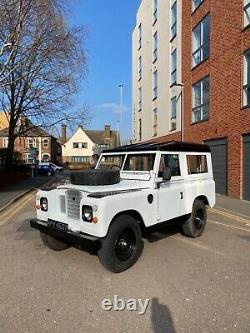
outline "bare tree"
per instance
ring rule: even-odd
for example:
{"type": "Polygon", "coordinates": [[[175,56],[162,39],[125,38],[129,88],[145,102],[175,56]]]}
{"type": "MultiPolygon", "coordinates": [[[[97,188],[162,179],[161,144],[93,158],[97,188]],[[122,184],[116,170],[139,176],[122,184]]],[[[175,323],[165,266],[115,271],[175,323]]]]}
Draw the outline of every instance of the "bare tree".
{"type": "Polygon", "coordinates": [[[9,136],[7,166],[11,165],[15,139],[26,132],[29,128],[22,126],[21,117],[27,117],[34,124],[46,128],[61,122],[70,123],[74,120],[78,121],[87,114],[86,107],[76,114],[68,111],[72,105],[73,97],[77,90],[78,84],[85,72],[86,61],[83,48],[84,42],[84,28],[70,28],[65,17],[65,7],[57,0],[1,0],[0,5],[0,101],[2,109],[9,117],[9,136]]]}

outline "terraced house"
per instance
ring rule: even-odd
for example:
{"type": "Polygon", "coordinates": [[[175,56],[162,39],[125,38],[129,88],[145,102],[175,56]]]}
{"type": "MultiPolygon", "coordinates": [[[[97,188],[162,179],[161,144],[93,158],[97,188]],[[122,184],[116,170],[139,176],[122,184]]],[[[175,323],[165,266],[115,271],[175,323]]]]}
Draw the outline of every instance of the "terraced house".
{"type": "Polygon", "coordinates": [[[133,126],[135,142],[151,140],[155,141],[176,140],[181,140],[207,143],[211,147],[216,184],[216,189],[218,193],[250,201],[250,0],[174,0],[170,1],[162,0],[142,0],[138,13],[133,35],[133,126]],[[154,56],[157,48],[157,57],[154,56]]]}

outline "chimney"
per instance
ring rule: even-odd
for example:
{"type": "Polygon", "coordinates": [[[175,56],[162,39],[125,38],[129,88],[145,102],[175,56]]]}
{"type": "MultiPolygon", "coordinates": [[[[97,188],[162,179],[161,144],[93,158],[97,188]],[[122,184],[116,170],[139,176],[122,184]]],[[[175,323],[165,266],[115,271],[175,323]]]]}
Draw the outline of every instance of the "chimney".
{"type": "Polygon", "coordinates": [[[67,140],[66,133],[66,126],[67,125],[63,124],[61,126],[61,140],[62,144],[65,144],[67,140]]]}
{"type": "Polygon", "coordinates": [[[106,123],[104,130],[104,143],[108,145],[111,143],[111,126],[107,124],[106,123]]]}

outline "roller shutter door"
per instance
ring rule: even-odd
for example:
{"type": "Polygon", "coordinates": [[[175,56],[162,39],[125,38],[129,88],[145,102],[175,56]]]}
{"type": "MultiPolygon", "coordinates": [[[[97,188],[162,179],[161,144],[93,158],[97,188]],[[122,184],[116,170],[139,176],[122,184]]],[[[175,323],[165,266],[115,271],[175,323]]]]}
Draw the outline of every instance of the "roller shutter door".
{"type": "Polygon", "coordinates": [[[227,163],[227,140],[225,139],[219,139],[217,140],[211,140],[205,141],[206,144],[210,146],[211,152],[212,153],[213,169],[216,186],[216,193],[224,195],[227,195],[227,163]]]}
{"type": "Polygon", "coordinates": [[[243,139],[243,199],[245,200],[249,200],[250,202],[250,136],[244,136],[243,139]]]}

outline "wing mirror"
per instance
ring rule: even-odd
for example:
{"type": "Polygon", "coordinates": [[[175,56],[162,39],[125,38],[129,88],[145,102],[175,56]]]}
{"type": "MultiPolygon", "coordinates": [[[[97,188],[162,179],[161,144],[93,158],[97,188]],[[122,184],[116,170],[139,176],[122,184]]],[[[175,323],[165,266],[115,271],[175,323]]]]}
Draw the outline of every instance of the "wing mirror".
{"type": "Polygon", "coordinates": [[[171,179],[171,172],[170,168],[164,168],[163,173],[163,180],[166,181],[170,181],[171,179]]]}

